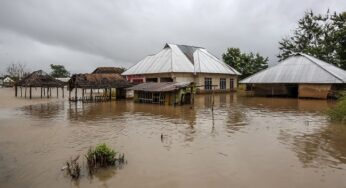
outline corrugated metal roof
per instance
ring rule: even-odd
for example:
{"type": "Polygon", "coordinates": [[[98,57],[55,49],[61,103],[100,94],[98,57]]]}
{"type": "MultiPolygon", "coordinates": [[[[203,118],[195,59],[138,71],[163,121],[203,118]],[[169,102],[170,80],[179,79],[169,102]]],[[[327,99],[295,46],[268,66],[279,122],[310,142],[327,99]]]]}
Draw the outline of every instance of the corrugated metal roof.
{"type": "Polygon", "coordinates": [[[140,91],[157,92],[165,92],[172,91],[187,87],[191,85],[191,82],[163,82],[159,83],[153,82],[147,82],[145,83],[139,84],[135,86],[128,88],[128,90],[140,91]]]}
{"type": "Polygon", "coordinates": [[[231,74],[235,74],[240,75],[240,73],[217,58],[211,54],[206,50],[204,48],[184,45],[166,44],[163,50],[156,54],[151,56],[148,56],[130,68],[121,75],[125,75],[148,74],[155,73],[168,73],[172,72],[189,73],[208,73],[231,74]]]}
{"type": "Polygon", "coordinates": [[[272,67],[270,67],[251,76],[240,81],[240,83],[327,83],[346,83],[346,71],[309,55],[301,53],[297,53],[278,64],[272,67]]]}

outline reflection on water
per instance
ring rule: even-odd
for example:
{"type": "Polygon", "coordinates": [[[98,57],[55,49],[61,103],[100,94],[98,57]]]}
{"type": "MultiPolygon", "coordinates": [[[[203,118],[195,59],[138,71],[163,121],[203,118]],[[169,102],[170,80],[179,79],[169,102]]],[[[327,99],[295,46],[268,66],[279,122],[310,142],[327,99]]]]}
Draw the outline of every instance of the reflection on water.
{"type": "MultiPolygon", "coordinates": [[[[346,139],[345,135],[346,131],[346,126],[340,125],[330,125],[330,126],[319,128],[314,129],[316,130],[303,132],[299,134],[293,134],[288,131],[281,131],[279,138],[283,140],[285,144],[286,144],[296,153],[299,160],[303,163],[304,167],[313,167],[317,168],[329,166],[330,167],[343,169],[342,164],[346,164],[346,139]]],[[[307,126],[312,126],[311,123],[307,126]]],[[[312,122],[315,123],[320,123],[318,122],[312,122]]]]}
{"type": "Polygon", "coordinates": [[[71,103],[61,100],[22,106],[16,104],[11,107],[1,109],[0,124],[0,187],[158,187],[327,187],[345,187],[346,161],[346,126],[328,122],[322,111],[333,105],[332,101],[244,97],[233,94],[215,94],[213,112],[212,109],[212,95],[198,95],[195,100],[195,104],[177,107],[134,103],[130,101],[117,101],[101,103],[71,103]],[[89,147],[103,142],[126,154],[129,163],[121,170],[112,168],[103,170],[89,178],[85,173],[80,181],[72,182],[61,173],[60,169],[64,162],[73,155],[84,155],[89,147]]]}

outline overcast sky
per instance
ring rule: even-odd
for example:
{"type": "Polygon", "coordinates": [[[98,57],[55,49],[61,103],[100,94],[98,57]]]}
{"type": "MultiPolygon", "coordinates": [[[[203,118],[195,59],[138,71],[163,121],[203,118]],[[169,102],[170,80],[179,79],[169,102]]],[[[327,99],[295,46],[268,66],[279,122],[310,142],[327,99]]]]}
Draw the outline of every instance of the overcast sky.
{"type": "Polygon", "coordinates": [[[50,72],[49,64],[62,64],[73,73],[90,72],[98,66],[118,66],[129,67],[148,55],[156,53],[162,49],[165,43],[185,44],[204,47],[219,58],[228,47],[237,47],[246,52],[258,52],[264,56],[268,56],[271,63],[275,63],[278,52],[278,42],[281,38],[290,34],[296,27],[296,23],[306,10],[311,9],[316,12],[324,13],[328,10],[340,12],[346,10],[346,0],[216,0],[147,0],[8,0],[0,0],[0,72],[5,72],[7,66],[12,63],[23,63],[31,71],[41,69],[50,72]]]}

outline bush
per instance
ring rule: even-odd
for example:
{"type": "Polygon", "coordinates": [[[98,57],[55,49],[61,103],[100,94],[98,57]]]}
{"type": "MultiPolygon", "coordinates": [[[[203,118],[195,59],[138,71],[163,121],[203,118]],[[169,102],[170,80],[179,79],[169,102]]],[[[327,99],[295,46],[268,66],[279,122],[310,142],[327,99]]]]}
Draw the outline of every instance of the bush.
{"type": "Polygon", "coordinates": [[[118,153],[113,150],[103,143],[96,146],[96,148],[89,148],[88,152],[86,155],[87,163],[89,170],[89,172],[93,172],[96,169],[102,167],[102,168],[110,166],[116,166],[121,165],[125,162],[124,155],[118,155],[118,158],[116,157],[118,153]]]}
{"type": "Polygon", "coordinates": [[[332,121],[339,121],[343,123],[345,123],[346,121],[346,96],[342,96],[344,97],[341,97],[335,107],[329,109],[327,113],[329,117],[332,121]]]}

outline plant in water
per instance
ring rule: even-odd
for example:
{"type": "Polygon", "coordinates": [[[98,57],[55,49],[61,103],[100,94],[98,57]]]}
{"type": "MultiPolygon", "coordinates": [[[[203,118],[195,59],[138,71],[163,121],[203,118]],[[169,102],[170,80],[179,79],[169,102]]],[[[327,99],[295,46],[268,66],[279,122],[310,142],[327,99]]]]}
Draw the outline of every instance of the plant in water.
{"type": "Polygon", "coordinates": [[[342,96],[344,97],[341,97],[336,105],[337,106],[335,106],[327,111],[327,113],[329,117],[332,121],[339,121],[343,123],[346,123],[346,95],[342,96]]]}
{"type": "Polygon", "coordinates": [[[102,168],[112,166],[120,167],[125,163],[125,159],[124,154],[119,154],[105,144],[104,143],[98,145],[94,148],[89,148],[89,149],[86,155],[87,163],[90,174],[91,173],[98,168],[102,168]]]}
{"type": "Polygon", "coordinates": [[[71,160],[66,162],[66,165],[62,170],[66,169],[67,174],[73,179],[75,179],[75,180],[79,178],[80,177],[80,173],[81,169],[79,163],[76,161],[80,158],[79,157],[78,155],[76,158],[72,160],[71,158],[71,160]]]}

